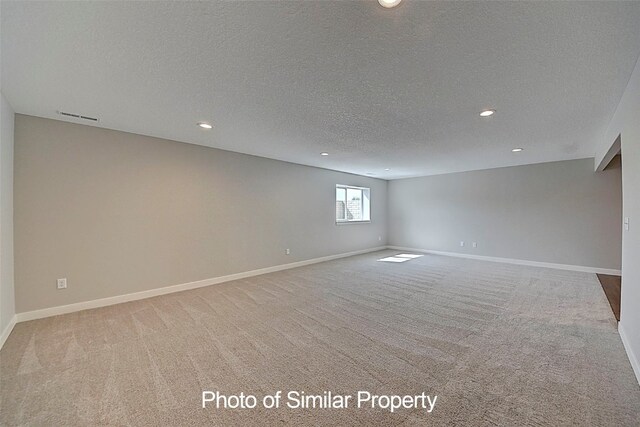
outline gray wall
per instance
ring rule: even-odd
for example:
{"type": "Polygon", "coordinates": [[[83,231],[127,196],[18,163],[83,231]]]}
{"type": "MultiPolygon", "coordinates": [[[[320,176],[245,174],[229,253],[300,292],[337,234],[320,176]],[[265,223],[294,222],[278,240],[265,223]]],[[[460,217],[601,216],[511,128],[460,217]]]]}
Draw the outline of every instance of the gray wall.
{"type": "Polygon", "coordinates": [[[0,335],[5,330],[15,315],[14,284],[13,221],[13,167],[14,133],[14,112],[4,97],[0,93],[0,335]]]}
{"type": "Polygon", "coordinates": [[[621,318],[618,329],[624,340],[625,347],[640,383],[640,60],[637,64],[614,116],[607,130],[601,146],[597,160],[602,159],[617,137],[621,135],[623,186],[623,216],[629,218],[629,230],[623,231],[621,313],[621,318]]]}
{"type": "Polygon", "coordinates": [[[15,116],[15,272],[17,313],[163,287],[319,257],[386,245],[386,181],[363,177],[149,137],[21,115],[15,116]],[[371,187],[371,224],[335,225],[335,184],[349,184],[371,187]],[[68,278],[68,290],[56,290],[56,278],[68,278]],[[285,248],[291,248],[291,256],[284,255],[285,248]]]}
{"type": "Polygon", "coordinates": [[[389,244],[398,246],[496,257],[614,269],[620,269],[621,251],[621,174],[620,167],[594,174],[593,159],[583,159],[398,180],[389,182],[389,244]],[[465,241],[465,247],[459,247],[460,241],[465,241]],[[471,244],[475,241],[479,245],[474,249],[471,244]]]}

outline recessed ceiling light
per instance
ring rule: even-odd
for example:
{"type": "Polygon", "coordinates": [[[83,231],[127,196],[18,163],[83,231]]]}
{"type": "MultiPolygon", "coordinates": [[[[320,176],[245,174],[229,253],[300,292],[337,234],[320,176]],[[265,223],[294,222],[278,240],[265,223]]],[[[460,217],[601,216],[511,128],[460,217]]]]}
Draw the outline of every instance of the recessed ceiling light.
{"type": "Polygon", "coordinates": [[[323,156],[327,156],[330,154],[326,152],[321,152],[320,155],[323,156]]]}
{"type": "Polygon", "coordinates": [[[491,109],[487,109],[480,112],[480,116],[483,117],[489,117],[495,114],[496,110],[491,109]]]}
{"type": "Polygon", "coordinates": [[[379,4],[384,7],[387,8],[392,8],[398,5],[401,1],[402,0],[378,0],[379,4]]]}
{"type": "Polygon", "coordinates": [[[200,122],[196,124],[203,129],[211,129],[212,127],[212,125],[208,123],[204,122],[200,122]]]}
{"type": "Polygon", "coordinates": [[[390,171],[390,168],[386,168],[383,170],[387,171],[390,171]]]}
{"type": "Polygon", "coordinates": [[[515,152],[520,152],[524,150],[521,148],[515,148],[510,151],[515,152]]]}

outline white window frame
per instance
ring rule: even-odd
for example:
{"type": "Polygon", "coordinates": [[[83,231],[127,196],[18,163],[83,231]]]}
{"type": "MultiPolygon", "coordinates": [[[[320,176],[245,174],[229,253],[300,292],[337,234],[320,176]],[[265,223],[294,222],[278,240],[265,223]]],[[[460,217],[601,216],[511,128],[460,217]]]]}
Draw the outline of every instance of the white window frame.
{"type": "MultiPolygon", "coordinates": [[[[366,217],[365,213],[368,213],[368,219],[355,220],[343,219],[339,219],[336,217],[336,225],[352,224],[356,224],[371,223],[371,189],[367,187],[360,187],[351,185],[337,184],[335,190],[341,189],[345,189],[345,214],[346,212],[346,195],[349,189],[354,190],[361,190],[361,210],[363,217],[366,217]],[[368,199],[368,205],[367,209],[365,209],[365,198],[368,199]]],[[[334,217],[335,215],[335,206],[334,208],[334,217]]],[[[334,194],[334,200],[335,198],[335,192],[334,194]]],[[[335,201],[337,202],[337,198],[335,201]]]]}

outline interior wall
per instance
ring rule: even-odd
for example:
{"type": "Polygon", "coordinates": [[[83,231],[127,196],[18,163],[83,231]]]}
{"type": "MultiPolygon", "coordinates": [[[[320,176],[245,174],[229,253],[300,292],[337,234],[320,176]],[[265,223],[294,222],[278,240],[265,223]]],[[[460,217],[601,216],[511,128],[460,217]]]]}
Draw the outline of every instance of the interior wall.
{"type": "Polygon", "coordinates": [[[14,283],[13,221],[13,178],[14,122],[14,111],[0,92],[0,337],[6,338],[7,329],[11,324],[15,314],[14,283]]]}
{"type": "Polygon", "coordinates": [[[155,138],[17,114],[15,124],[15,253],[16,307],[18,313],[180,284],[309,259],[386,245],[386,181],[155,138]],[[335,225],[335,184],[371,187],[371,223],[335,225]],[[57,278],[68,278],[68,289],[56,290],[57,278]]]}
{"type": "Polygon", "coordinates": [[[619,270],[621,263],[621,172],[619,167],[596,173],[593,169],[593,159],[582,159],[441,175],[391,181],[389,185],[389,239],[390,245],[430,250],[619,270]],[[473,248],[472,242],[477,242],[477,248],[473,248]],[[459,246],[462,240],[466,246],[459,246]]]}
{"type": "Polygon", "coordinates": [[[623,217],[629,218],[629,229],[622,232],[622,281],[621,304],[621,319],[619,325],[619,331],[639,382],[640,382],[640,286],[640,215],[640,60],[636,65],[627,87],[603,138],[596,161],[596,165],[604,156],[619,135],[621,140],[623,193],[623,217]]]}

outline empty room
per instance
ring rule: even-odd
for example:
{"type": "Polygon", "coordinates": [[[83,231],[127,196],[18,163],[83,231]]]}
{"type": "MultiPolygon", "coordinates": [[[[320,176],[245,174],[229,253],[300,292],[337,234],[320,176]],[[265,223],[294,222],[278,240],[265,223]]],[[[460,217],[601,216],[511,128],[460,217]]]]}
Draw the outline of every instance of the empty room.
{"type": "Polygon", "coordinates": [[[0,1],[0,426],[640,426],[640,1],[421,1],[417,0],[113,1],[0,1]]]}

